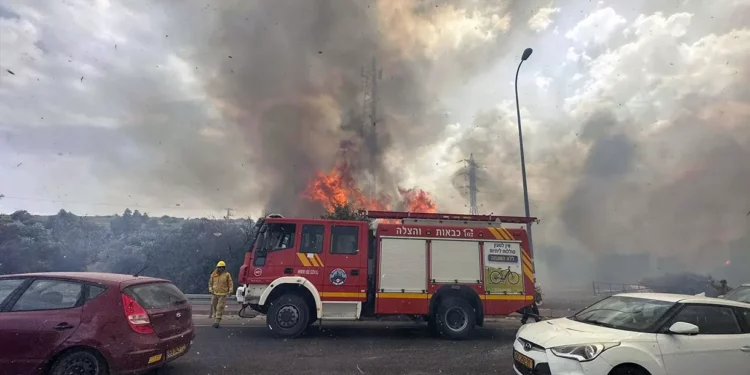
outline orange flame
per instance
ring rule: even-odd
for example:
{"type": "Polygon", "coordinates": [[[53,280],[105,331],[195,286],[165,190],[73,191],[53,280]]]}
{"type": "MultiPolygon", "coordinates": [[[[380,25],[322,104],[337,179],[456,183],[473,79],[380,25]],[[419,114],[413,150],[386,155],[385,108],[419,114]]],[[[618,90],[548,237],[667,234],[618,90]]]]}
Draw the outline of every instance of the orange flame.
{"type": "Polygon", "coordinates": [[[322,204],[324,209],[331,211],[337,206],[342,206],[350,203],[358,209],[379,210],[386,210],[390,209],[390,205],[383,199],[379,200],[366,197],[362,191],[357,187],[356,182],[352,177],[349,168],[346,164],[340,164],[327,173],[317,172],[315,177],[311,180],[303,196],[313,201],[316,201],[322,204]]]}
{"type": "MultiPolygon", "coordinates": [[[[347,164],[343,163],[338,165],[327,173],[321,172],[316,173],[315,177],[310,181],[303,195],[307,199],[318,202],[322,205],[325,210],[330,211],[336,207],[351,204],[357,209],[378,210],[391,210],[391,197],[384,195],[374,198],[367,197],[357,185],[347,164]]],[[[430,194],[420,189],[399,189],[401,201],[399,202],[403,209],[412,212],[437,212],[437,206],[432,200],[430,194]]]]}
{"type": "Polygon", "coordinates": [[[432,200],[430,194],[420,189],[403,189],[399,188],[399,193],[401,194],[406,210],[410,212],[432,213],[437,212],[437,206],[432,200]]]}

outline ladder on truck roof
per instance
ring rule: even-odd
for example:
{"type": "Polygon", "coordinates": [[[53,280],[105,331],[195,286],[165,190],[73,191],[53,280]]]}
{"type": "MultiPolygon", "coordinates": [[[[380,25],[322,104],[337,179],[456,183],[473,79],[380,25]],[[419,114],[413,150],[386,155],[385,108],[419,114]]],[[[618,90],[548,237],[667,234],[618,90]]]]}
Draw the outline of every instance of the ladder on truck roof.
{"type": "Polygon", "coordinates": [[[492,215],[476,215],[454,214],[432,213],[419,213],[413,212],[360,210],[359,212],[369,218],[374,219],[393,219],[415,222],[447,223],[456,223],[463,222],[463,224],[470,224],[478,222],[500,224],[500,223],[517,224],[524,224],[529,225],[540,221],[535,217],[500,216],[492,215]]]}

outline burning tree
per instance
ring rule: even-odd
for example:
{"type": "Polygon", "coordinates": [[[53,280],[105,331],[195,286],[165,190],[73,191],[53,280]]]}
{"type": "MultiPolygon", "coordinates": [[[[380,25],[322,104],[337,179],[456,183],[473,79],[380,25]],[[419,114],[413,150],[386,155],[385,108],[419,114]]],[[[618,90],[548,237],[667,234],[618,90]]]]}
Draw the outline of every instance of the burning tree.
{"type": "Polygon", "coordinates": [[[331,210],[327,210],[325,214],[320,216],[322,219],[339,220],[351,220],[368,221],[368,218],[359,212],[351,203],[346,203],[342,205],[337,204],[333,206],[331,210]]]}
{"type": "MultiPolygon", "coordinates": [[[[346,163],[341,163],[328,172],[318,172],[308,185],[302,197],[320,203],[325,211],[324,218],[353,217],[360,214],[355,212],[359,209],[374,210],[390,210],[394,208],[392,204],[393,198],[385,194],[381,194],[376,197],[368,197],[362,192],[352,174],[351,169],[346,163]]],[[[432,200],[430,194],[420,189],[408,189],[398,188],[398,199],[395,203],[395,209],[413,212],[437,212],[437,206],[432,200]]]]}

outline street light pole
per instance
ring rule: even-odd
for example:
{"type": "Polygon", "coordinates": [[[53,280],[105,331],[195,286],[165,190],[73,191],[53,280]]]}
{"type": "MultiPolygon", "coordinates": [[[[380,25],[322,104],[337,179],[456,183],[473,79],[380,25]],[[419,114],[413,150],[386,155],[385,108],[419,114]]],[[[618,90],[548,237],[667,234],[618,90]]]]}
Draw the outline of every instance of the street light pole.
{"type": "MultiPolygon", "coordinates": [[[[523,53],[521,60],[519,63],[515,77],[515,93],[517,113],[517,117],[519,141],[523,190],[524,198],[525,213],[526,217],[530,217],[530,211],[528,194],[526,173],[524,151],[522,132],[520,109],[518,97],[518,76],[522,63],[529,58],[533,51],[531,48],[526,48],[523,53]]],[[[534,266],[534,259],[531,223],[527,223],[527,227],[528,237],[532,263],[534,266]]]]}

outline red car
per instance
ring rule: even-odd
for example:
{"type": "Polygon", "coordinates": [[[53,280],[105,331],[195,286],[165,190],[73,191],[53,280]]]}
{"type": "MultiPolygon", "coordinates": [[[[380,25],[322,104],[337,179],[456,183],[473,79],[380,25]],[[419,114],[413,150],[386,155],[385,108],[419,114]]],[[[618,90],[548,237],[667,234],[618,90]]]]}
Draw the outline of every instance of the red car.
{"type": "Polygon", "coordinates": [[[0,276],[0,375],[27,375],[45,374],[56,375],[79,374],[92,375],[138,373],[158,367],[187,353],[195,336],[190,304],[184,294],[169,281],[155,278],[107,273],[37,273],[0,276]]]}

